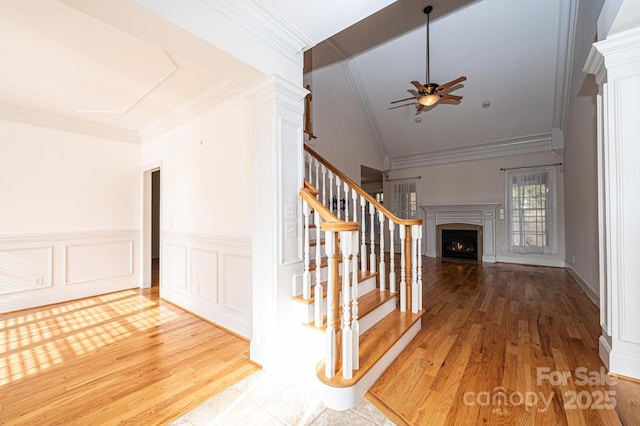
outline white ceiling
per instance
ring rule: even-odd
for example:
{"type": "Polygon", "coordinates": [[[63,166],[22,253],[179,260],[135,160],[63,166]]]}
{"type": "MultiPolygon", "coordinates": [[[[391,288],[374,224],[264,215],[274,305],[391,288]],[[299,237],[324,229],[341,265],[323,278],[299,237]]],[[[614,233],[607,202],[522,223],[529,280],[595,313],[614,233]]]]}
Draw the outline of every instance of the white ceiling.
{"type": "MultiPolygon", "coordinates": [[[[393,158],[474,146],[494,145],[504,141],[518,141],[548,135],[554,127],[562,128],[565,77],[570,29],[571,6],[576,0],[400,0],[330,38],[331,45],[342,53],[367,106],[366,113],[383,153],[393,158]],[[419,115],[423,122],[415,123],[415,109],[411,106],[388,110],[390,101],[410,96],[411,80],[425,81],[425,16],[421,10],[429,3],[435,7],[431,17],[431,80],[441,84],[465,74],[468,80],[454,93],[465,97],[459,105],[439,104],[419,115]],[[491,108],[482,109],[482,101],[491,101],[491,108]]],[[[0,2],[0,115],[9,116],[44,113],[76,123],[84,123],[118,131],[134,140],[166,118],[197,101],[247,84],[261,75],[258,71],[154,14],[131,0],[23,0],[0,2]]],[[[287,21],[313,43],[349,24],[336,10],[341,10],[354,21],[363,10],[361,0],[347,7],[337,0],[316,5],[314,14],[306,13],[301,2],[290,0],[251,0],[251,4],[269,8],[273,15],[287,21]]],[[[371,11],[383,7],[392,0],[377,0],[366,5],[371,11]]],[[[222,0],[206,0],[210,3],[232,4],[222,0]]]]}
{"type": "MultiPolygon", "coordinates": [[[[329,39],[328,43],[344,57],[347,71],[351,73],[370,123],[376,134],[381,150],[398,164],[415,156],[485,148],[495,149],[549,139],[553,128],[563,128],[565,98],[566,70],[570,70],[571,13],[576,1],[538,0],[401,0],[329,39]],[[415,91],[410,81],[417,80],[425,84],[426,18],[423,8],[433,4],[430,26],[430,71],[432,83],[442,84],[464,75],[468,79],[451,94],[464,96],[459,104],[439,103],[417,115],[415,105],[391,109],[390,101],[411,97],[415,91]],[[492,103],[488,109],[481,106],[486,100],[492,103]]],[[[326,66],[314,60],[314,68],[326,66]]]]}

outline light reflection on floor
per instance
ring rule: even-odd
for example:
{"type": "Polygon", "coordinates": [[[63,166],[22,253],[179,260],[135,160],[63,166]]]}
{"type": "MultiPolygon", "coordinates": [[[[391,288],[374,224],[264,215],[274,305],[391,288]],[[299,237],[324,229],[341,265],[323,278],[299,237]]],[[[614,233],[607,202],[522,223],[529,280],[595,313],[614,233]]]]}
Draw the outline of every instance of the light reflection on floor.
{"type": "Polygon", "coordinates": [[[139,331],[155,327],[160,323],[174,319],[178,315],[162,305],[158,307],[159,313],[158,317],[150,318],[140,311],[156,304],[152,301],[141,296],[138,290],[129,290],[88,299],[69,302],[33,313],[0,315],[0,386],[10,383],[60,364],[66,360],[85,355],[107,345],[126,338],[139,331]]]}

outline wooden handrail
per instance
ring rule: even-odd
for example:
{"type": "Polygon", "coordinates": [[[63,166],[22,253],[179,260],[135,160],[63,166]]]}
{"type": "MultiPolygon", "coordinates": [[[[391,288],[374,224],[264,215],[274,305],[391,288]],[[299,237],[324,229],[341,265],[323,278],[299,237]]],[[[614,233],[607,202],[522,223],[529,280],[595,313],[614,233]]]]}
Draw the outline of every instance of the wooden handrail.
{"type": "Polygon", "coordinates": [[[317,199],[314,193],[315,188],[305,180],[304,188],[300,189],[299,194],[324,220],[320,226],[323,231],[331,231],[335,232],[350,231],[358,231],[359,227],[359,222],[346,222],[339,219],[326,207],[317,199]]]}
{"type": "Polygon", "coordinates": [[[397,224],[404,225],[418,225],[422,224],[422,219],[402,219],[397,217],[371,196],[335,167],[306,144],[304,144],[304,150],[310,153],[324,164],[324,166],[330,170],[344,182],[345,182],[359,194],[372,204],[373,204],[376,210],[381,211],[384,215],[397,224]]]}

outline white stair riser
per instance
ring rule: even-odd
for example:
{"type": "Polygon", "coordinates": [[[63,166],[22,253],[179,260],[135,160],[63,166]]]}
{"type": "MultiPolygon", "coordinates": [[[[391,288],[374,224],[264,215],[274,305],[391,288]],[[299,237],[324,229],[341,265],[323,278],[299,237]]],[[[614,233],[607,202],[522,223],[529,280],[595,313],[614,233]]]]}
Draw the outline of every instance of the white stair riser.
{"type": "MultiPolygon", "coordinates": [[[[315,320],[315,302],[310,304],[296,303],[294,301],[293,313],[298,321],[303,324],[311,322],[315,320]]],[[[367,279],[359,283],[358,288],[358,294],[362,295],[372,290],[376,289],[376,276],[367,279]]],[[[326,314],[326,298],[323,298],[321,306],[321,315],[326,314]]],[[[313,287],[311,293],[313,296],[313,287]]]]}
{"type": "Polygon", "coordinates": [[[397,296],[390,299],[366,315],[359,319],[359,323],[360,335],[361,335],[381,320],[387,315],[396,309],[397,296]]]}

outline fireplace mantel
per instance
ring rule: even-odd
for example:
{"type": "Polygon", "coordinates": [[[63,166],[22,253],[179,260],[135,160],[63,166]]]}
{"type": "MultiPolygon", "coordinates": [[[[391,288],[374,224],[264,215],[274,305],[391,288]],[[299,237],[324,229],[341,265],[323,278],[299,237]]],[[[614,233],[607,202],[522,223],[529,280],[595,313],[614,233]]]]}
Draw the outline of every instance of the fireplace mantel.
{"type": "Polygon", "coordinates": [[[429,257],[437,257],[436,239],[436,226],[441,224],[460,223],[483,226],[483,249],[482,262],[496,263],[496,257],[495,230],[496,210],[501,203],[486,203],[481,204],[441,205],[429,205],[419,206],[425,213],[424,227],[425,255],[429,257]]]}

